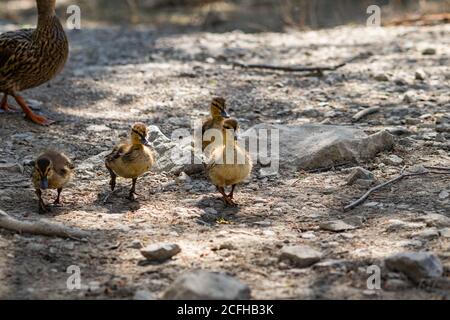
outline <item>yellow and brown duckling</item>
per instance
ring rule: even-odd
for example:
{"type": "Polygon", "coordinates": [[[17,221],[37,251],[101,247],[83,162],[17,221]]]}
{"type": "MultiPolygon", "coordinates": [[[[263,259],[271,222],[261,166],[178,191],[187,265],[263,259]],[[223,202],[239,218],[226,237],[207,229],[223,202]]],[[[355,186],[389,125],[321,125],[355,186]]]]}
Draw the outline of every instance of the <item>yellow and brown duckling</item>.
{"type": "Polygon", "coordinates": [[[26,117],[37,124],[48,125],[53,122],[44,117],[34,114],[22,97],[18,95],[18,92],[39,86],[47,82],[56,76],[63,68],[67,60],[69,51],[69,46],[67,38],[63,28],[58,18],[55,13],[55,8],[56,0],[36,0],[38,15],[38,20],[36,29],[25,29],[14,31],[4,33],[0,35],[0,93],[3,93],[3,97],[0,103],[0,108],[5,111],[14,110],[8,104],[8,96],[13,97],[22,109],[26,117]]]}
{"type": "Polygon", "coordinates": [[[105,165],[109,172],[111,177],[110,184],[111,190],[114,191],[116,183],[116,176],[132,179],[132,186],[129,194],[128,199],[133,200],[135,199],[135,190],[137,178],[151,169],[155,162],[152,150],[150,149],[148,139],[147,141],[148,130],[145,124],[137,122],[132,127],[130,137],[130,141],[125,143],[120,144],[114,148],[112,152],[106,157],[105,165]]]}
{"type": "Polygon", "coordinates": [[[74,166],[68,157],[61,152],[53,151],[46,151],[39,156],[34,163],[34,169],[32,175],[32,179],[39,201],[39,213],[42,214],[48,212],[49,208],[45,204],[42,198],[42,190],[51,189],[57,189],[57,197],[54,203],[55,205],[60,204],[60,195],[63,189],[72,179],[74,166]]]}
{"type": "MultiPolygon", "coordinates": [[[[226,102],[224,98],[220,97],[215,97],[212,101],[210,107],[210,117],[204,120],[202,126],[202,138],[204,135],[207,130],[212,129],[222,130],[222,126],[225,119],[230,118],[230,117],[226,110],[226,102]]],[[[202,140],[202,151],[206,150],[204,149],[213,141],[202,140]]]]}
{"type": "Polygon", "coordinates": [[[223,144],[215,148],[210,155],[207,166],[207,172],[212,183],[216,186],[218,191],[222,194],[224,202],[228,205],[236,205],[233,199],[235,187],[239,183],[243,181],[250,175],[252,168],[252,161],[247,151],[239,146],[237,142],[237,132],[239,127],[237,119],[228,119],[224,121],[222,128],[223,144]],[[225,192],[225,187],[231,186],[231,192],[227,195],[225,192]]]}

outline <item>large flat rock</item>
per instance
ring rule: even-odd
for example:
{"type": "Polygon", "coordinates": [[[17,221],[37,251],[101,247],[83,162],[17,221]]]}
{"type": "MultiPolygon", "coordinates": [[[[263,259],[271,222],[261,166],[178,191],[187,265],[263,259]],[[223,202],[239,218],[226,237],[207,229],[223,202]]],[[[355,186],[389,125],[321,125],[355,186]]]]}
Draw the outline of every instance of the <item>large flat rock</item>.
{"type": "MultiPolygon", "coordinates": [[[[269,141],[268,146],[270,158],[274,161],[279,160],[280,167],[292,167],[298,169],[313,169],[326,167],[346,163],[358,163],[361,161],[371,159],[380,152],[391,149],[394,145],[394,137],[386,131],[381,131],[372,135],[368,135],[359,129],[341,126],[308,124],[304,125],[284,125],[260,124],[250,128],[241,135],[252,139],[259,138],[261,144],[261,132],[265,130],[269,132],[276,130],[279,136],[279,154],[270,155],[271,145],[269,141]]],[[[260,156],[257,161],[264,165],[268,165],[262,161],[260,156]]],[[[271,132],[267,135],[271,138],[271,132]]],[[[253,152],[253,159],[256,159],[253,152]]]]}

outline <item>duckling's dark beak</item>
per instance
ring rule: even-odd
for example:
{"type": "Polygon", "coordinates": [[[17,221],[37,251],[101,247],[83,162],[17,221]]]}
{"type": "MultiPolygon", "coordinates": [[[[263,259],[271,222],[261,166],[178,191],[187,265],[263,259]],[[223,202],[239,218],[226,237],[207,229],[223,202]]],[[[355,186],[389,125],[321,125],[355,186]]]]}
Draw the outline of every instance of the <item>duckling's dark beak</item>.
{"type": "Polygon", "coordinates": [[[141,138],[141,143],[146,146],[149,146],[150,144],[150,142],[146,139],[148,138],[141,138]]]}
{"type": "Polygon", "coordinates": [[[48,189],[49,185],[48,182],[48,178],[46,177],[42,177],[40,183],[40,188],[44,190],[47,189],[48,189]]]}
{"type": "Polygon", "coordinates": [[[230,118],[230,116],[227,112],[226,110],[221,110],[221,116],[224,118],[230,118]]]}

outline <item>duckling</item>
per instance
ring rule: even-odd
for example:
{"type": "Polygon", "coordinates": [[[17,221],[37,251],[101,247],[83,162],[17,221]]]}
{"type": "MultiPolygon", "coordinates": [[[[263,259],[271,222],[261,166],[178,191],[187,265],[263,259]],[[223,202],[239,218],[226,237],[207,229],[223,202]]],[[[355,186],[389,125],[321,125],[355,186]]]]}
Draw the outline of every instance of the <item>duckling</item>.
{"type": "Polygon", "coordinates": [[[8,104],[8,96],[12,96],[22,109],[28,119],[40,125],[48,125],[54,122],[42,116],[34,114],[25,101],[17,92],[40,86],[55,77],[63,68],[68,58],[69,46],[67,38],[63,28],[58,18],[55,13],[55,8],[56,0],[36,0],[38,15],[38,20],[36,29],[25,29],[14,31],[4,33],[0,35],[0,93],[3,93],[3,97],[0,103],[0,108],[5,111],[14,110],[8,104]]]}
{"type": "Polygon", "coordinates": [[[111,177],[110,184],[111,190],[114,191],[116,183],[116,177],[119,176],[132,179],[132,186],[127,198],[131,200],[135,200],[135,189],[137,178],[150,170],[154,163],[153,151],[149,147],[149,143],[147,139],[148,130],[145,124],[138,122],[132,126],[130,137],[130,142],[123,143],[116,146],[110,154],[106,156],[105,165],[109,172],[111,177]]]}
{"type": "Polygon", "coordinates": [[[237,136],[236,134],[239,127],[238,121],[235,119],[226,119],[222,126],[223,144],[212,151],[207,163],[207,170],[210,180],[216,187],[218,191],[222,194],[225,204],[235,206],[236,204],[233,199],[236,185],[244,180],[250,175],[252,168],[252,161],[247,151],[239,146],[237,142],[237,136]],[[231,186],[231,192],[227,195],[225,192],[225,186],[231,186]],[[234,155],[234,159],[230,159],[230,155],[234,155]],[[233,132],[234,137],[229,134],[233,132]],[[230,137],[234,138],[230,141],[230,137]]]}
{"type": "Polygon", "coordinates": [[[60,195],[63,189],[72,179],[74,166],[67,156],[60,152],[50,150],[41,154],[34,162],[34,169],[32,175],[32,179],[39,201],[39,213],[42,214],[48,212],[49,208],[45,204],[42,198],[42,190],[51,189],[57,189],[57,197],[53,204],[57,205],[60,204],[60,195]]]}
{"type": "MultiPolygon", "coordinates": [[[[202,138],[207,130],[212,129],[216,129],[221,130],[223,123],[225,119],[230,117],[226,110],[226,102],[224,98],[220,97],[215,97],[212,101],[210,107],[210,117],[204,120],[202,126],[202,138]]],[[[206,141],[202,139],[202,151],[204,151],[207,146],[214,141],[206,141]]]]}

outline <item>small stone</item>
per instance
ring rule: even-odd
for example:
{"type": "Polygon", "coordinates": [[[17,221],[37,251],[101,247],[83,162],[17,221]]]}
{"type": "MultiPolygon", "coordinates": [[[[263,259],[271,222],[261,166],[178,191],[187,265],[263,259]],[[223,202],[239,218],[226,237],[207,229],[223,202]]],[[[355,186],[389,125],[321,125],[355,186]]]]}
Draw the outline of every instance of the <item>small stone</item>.
{"type": "Polygon", "coordinates": [[[389,279],[385,281],[384,286],[384,290],[389,291],[399,291],[404,290],[410,287],[409,283],[403,280],[399,279],[389,279]]]}
{"type": "Polygon", "coordinates": [[[158,244],[153,244],[146,247],[141,250],[141,254],[147,259],[150,260],[163,261],[169,259],[174,256],[180,252],[181,252],[181,248],[176,244],[162,243],[156,243],[158,244]]]}
{"type": "Polygon", "coordinates": [[[96,132],[102,132],[109,131],[112,129],[105,125],[91,125],[86,128],[87,131],[96,132]]]}
{"type": "Polygon", "coordinates": [[[440,229],[439,232],[440,235],[445,238],[450,238],[450,228],[442,228],[444,229],[440,229]]]}
{"type": "Polygon", "coordinates": [[[347,183],[348,185],[352,185],[356,181],[360,179],[362,179],[372,181],[374,178],[374,176],[372,172],[361,167],[356,167],[354,168],[353,168],[350,174],[347,178],[347,183]]]}
{"type": "Polygon", "coordinates": [[[382,73],[378,73],[380,74],[376,74],[374,77],[374,79],[381,82],[381,81],[386,82],[384,81],[389,81],[389,77],[386,74],[382,73]]]}
{"type": "Polygon", "coordinates": [[[440,277],[443,272],[443,267],[438,257],[431,253],[425,252],[404,252],[402,253],[396,254],[385,259],[386,267],[394,271],[398,271],[403,273],[417,283],[422,279],[440,277]]]}
{"type": "Polygon", "coordinates": [[[181,172],[177,178],[176,179],[177,182],[190,182],[191,180],[191,179],[185,172],[181,172]]]}
{"type": "Polygon", "coordinates": [[[402,230],[411,230],[423,228],[427,225],[424,223],[416,222],[418,223],[412,222],[406,222],[402,220],[392,219],[388,221],[388,226],[386,229],[387,232],[396,232],[402,230]]]}
{"type": "Polygon", "coordinates": [[[156,299],[155,295],[151,292],[147,290],[137,290],[134,295],[133,300],[156,300],[156,299]]]}
{"type": "Polygon", "coordinates": [[[350,230],[356,229],[356,227],[345,222],[341,220],[331,220],[333,221],[329,221],[321,223],[319,227],[324,230],[336,232],[340,232],[350,230]]]}
{"type": "Polygon", "coordinates": [[[373,180],[359,179],[358,179],[353,183],[356,185],[361,187],[365,187],[366,188],[371,186],[373,182],[373,180]]]}
{"type": "Polygon", "coordinates": [[[204,270],[198,270],[189,272],[177,278],[174,282],[163,294],[162,298],[168,300],[248,300],[251,296],[250,288],[245,284],[231,276],[222,273],[212,272],[204,270]]]}
{"type": "Polygon", "coordinates": [[[420,69],[415,72],[415,79],[420,81],[424,81],[426,78],[426,73],[422,70],[420,69]]]}
{"type": "Polygon", "coordinates": [[[396,155],[389,155],[385,160],[384,158],[384,162],[390,165],[401,165],[403,163],[403,159],[396,155]]]}
{"type": "Polygon", "coordinates": [[[312,232],[304,232],[306,233],[302,233],[301,236],[304,239],[315,239],[316,237],[316,235],[312,232]]]}
{"type": "Polygon", "coordinates": [[[449,193],[447,190],[444,190],[440,192],[438,196],[440,200],[441,199],[443,200],[447,198],[448,198],[450,194],[449,193]]]}
{"type": "Polygon", "coordinates": [[[129,248],[140,249],[143,247],[143,246],[140,240],[136,239],[134,240],[130,243],[129,248]]]}
{"type": "Polygon", "coordinates": [[[427,48],[422,51],[422,55],[435,55],[436,53],[436,49],[432,48],[427,48]]]}
{"type": "Polygon", "coordinates": [[[441,228],[450,227],[450,218],[446,216],[439,214],[430,213],[418,218],[417,220],[425,222],[427,226],[441,228]]]}
{"type": "Polygon", "coordinates": [[[417,233],[413,234],[413,238],[416,238],[424,240],[431,240],[439,238],[439,231],[435,228],[429,228],[417,233]]]}
{"type": "Polygon", "coordinates": [[[298,245],[296,246],[285,246],[281,249],[280,260],[282,261],[287,260],[294,264],[296,267],[303,268],[308,267],[321,260],[322,253],[316,250],[311,247],[304,245],[298,245]]]}

